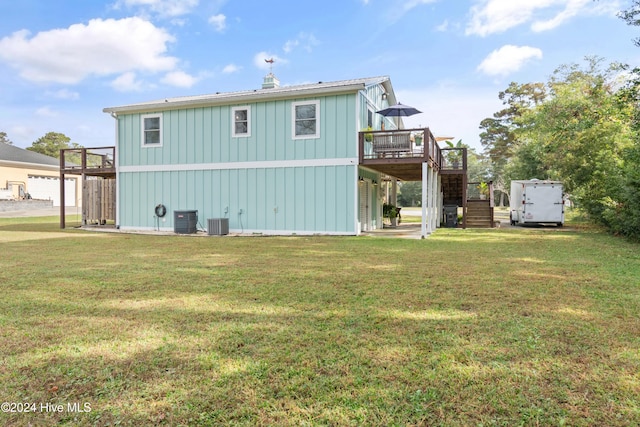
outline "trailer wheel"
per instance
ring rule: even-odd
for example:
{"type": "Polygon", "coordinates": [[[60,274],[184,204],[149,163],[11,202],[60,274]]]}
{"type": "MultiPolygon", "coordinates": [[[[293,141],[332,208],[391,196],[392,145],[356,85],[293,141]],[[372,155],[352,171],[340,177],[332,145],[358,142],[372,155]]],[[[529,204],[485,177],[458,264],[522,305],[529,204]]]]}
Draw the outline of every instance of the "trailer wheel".
{"type": "Polygon", "coordinates": [[[563,223],[559,222],[558,224],[557,222],[557,227],[563,227],[563,223]]]}

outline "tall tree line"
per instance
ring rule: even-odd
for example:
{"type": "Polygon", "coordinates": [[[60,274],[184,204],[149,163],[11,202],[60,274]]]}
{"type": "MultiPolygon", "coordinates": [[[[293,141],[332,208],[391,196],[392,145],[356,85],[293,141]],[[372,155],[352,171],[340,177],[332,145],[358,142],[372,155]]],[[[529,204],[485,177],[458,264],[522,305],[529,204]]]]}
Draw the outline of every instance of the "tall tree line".
{"type": "MultiPolygon", "coordinates": [[[[561,180],[575,203],[594,221],[602,224],[615,233],[640,239],[640,68],[633,69],[621,64],[604,64],[602,58],[585,58],[584,64],[568,64],[560,66],[547,81],[523,84],[511,83],[507,89],[498,95],[506,108],[481,122],[481,140],[486,154],[491,158],[497,180],[528,179],[532,178],[561,180]]],[[[640,1],[636,0],[631,8],[619,15],[631,25],[640,25],[640,1]]],[[[640,38],[635,42],[640,46],[640,38]]]]}
{"type": "MultiPolygon", "coordinates": [[[[82,146],[76,143],[71,142],[71,139],[62,133],[52,132],[48,132],[47,134],[33,142],[31,146],[26,148],[27,150],[50,156],[50,157],[59,158],[61,149],[78,148],[82,148],[82,146]]],[[[8,137],[6,132],[0,132],[0,143],[4,143],[12,146],[13,142],[8,137]]]]}

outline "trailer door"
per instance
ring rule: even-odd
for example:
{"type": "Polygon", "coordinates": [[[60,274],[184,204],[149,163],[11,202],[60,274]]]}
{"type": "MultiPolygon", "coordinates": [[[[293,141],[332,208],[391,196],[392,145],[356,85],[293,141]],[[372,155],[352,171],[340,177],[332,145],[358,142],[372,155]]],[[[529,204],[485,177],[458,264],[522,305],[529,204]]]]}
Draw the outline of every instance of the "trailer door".
{"type": "Polygon", "coordinates": [[[535,184],[524,189],[526,193],[525,212],[525,218],[527,222],[554,223],[563,223],[563,208],[562,185],[545,185],[535,184]]]}

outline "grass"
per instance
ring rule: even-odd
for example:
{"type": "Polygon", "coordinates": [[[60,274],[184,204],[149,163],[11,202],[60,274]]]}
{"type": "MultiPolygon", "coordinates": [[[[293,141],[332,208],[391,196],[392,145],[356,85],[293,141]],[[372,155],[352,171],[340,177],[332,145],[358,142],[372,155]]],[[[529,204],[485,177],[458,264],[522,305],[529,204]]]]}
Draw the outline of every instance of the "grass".
{"type": "Polygon", "coordinates": [[[200,237],[94,233],[74,229],[58,230],[56,221],[0,220],[0,329],[1,333],[0,394],[5,402],[37,402],[36,413],[0,413],[1,425],[377,425],[508,426],[519,425],[622,426],[640,424],[640,253],[638,246],[587,228],[467,230],[441,229],[424,241],[367,237],[200,237]],[[40,411],[41,403],[88,405],[91,412],[40,411]]]}

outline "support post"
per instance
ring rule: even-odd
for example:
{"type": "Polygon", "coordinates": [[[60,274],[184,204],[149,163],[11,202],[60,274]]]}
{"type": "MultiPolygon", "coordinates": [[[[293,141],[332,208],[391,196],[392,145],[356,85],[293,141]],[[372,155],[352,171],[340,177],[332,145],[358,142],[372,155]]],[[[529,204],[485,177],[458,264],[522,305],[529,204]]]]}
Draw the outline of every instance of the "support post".
{"type": "Polygon", "coordinates": [[[66,227],[65,220],[65,177],[64,170],[65,166],[64,151],[62,148],[60,151],[60,228],[63,229],[66,227]]]}
{"type": "Polygon", "coordinates": [[[428,183],[428,196],[427,194],[428,202],[428,210],[429,208],[427,227],[427,234],[431,234],[433,231],[433,219],[434,213],[433,204],[434,200],[433,187],[433,167],[429,168],[428,163],[424,163],[427,165],[428,183]]]}
{"type": "Polygon", "coordinates": [[[421,227],[421,238],[425,240],[427,233],[427,221],[428,187],[429,182],[428,177],[429,170],[427,162],[422,162],[422,170],[421,174],[422,178],[422,183],[421,206],[422,210],[421,227]]]}
{"type": "Polygon", "coordinates": [[[433,207],[432,228],[432,232],[435,232],[438,224],[438,198],[439,200],[438,193],[438,174],[434,166],[432,166],[432,196],[433,204],[432,202],[433,207]]]}
{"type": "Polygon", "coordinates": [[[397,206],[397,178],[393,177],[391,180],[391,200],[390,204],[397,206]]]}
{"type": "Polygon", "coordinates": [[[443,203],[442,180],[442,176],[438,171],[437,176],[436,190],[437,198],[437,212],[436,227],[440,227],[443,221],[443,203]]]}

